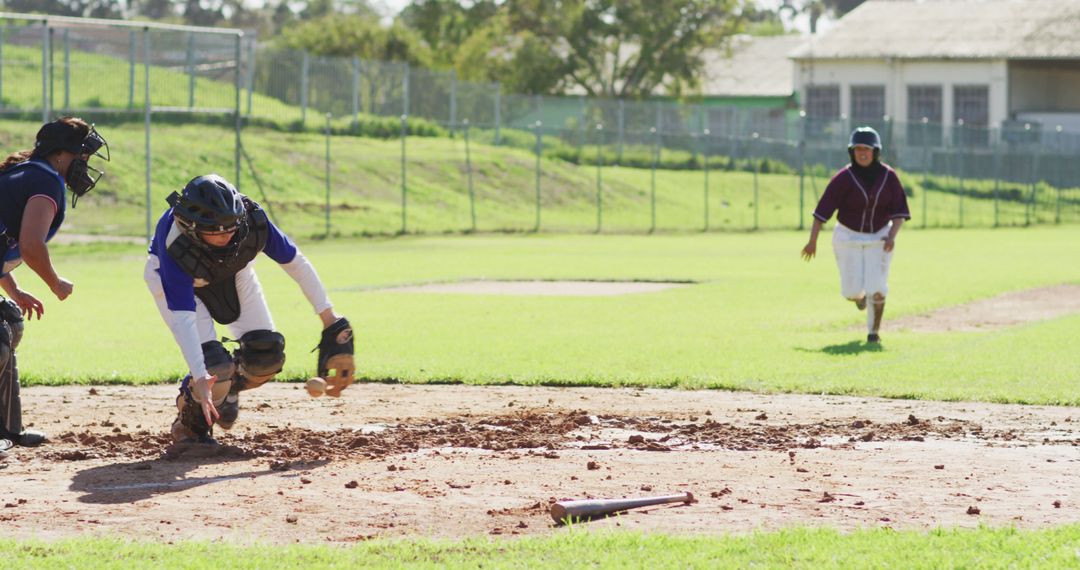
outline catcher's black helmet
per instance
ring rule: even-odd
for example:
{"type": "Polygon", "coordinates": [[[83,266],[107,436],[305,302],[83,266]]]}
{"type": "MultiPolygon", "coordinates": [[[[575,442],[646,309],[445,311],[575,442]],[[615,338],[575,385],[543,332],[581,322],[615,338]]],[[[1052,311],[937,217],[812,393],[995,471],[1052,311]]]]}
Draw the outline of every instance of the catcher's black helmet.
{"type": "Polygon", "coordinates": [[[850,149],[857,145],[864,145],[880,151],[882,148],[881,138],[875,129],[867,126],[855,128],[851,135],[848,147],[850,149]]]}
{"type": "Polygon", "coordinates": [[[232,184],[217,174],[208,174],[191,179],[180,194],[174,193],[169,196],[168,201],[173,208],[174,218],[183,232],[197,244],[216,254],[227,255],[235,253],[240,243],[246,235],[247,225],[247,212],[241,195],[232,184]],[[228,245],[221,247],[213,247],[206,243],[198,234],[207,233],[230,232],[235,232],[228,245]]]}

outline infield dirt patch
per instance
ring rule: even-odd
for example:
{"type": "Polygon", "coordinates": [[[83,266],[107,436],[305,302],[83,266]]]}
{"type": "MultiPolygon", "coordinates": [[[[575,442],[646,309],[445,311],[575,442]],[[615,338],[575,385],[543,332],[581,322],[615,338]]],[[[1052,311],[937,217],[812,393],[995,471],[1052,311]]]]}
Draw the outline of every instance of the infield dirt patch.
{"type": "Polygon", "coordinates": [[[476,280],[469,281],[403,286],[384,289],[384,291],[407,293],[446,293],[484,295],[564,296],[608,296],[656,292],[688,285],[688,283],[625,281],[497,281],[476,280]]]}
{"type": "Polygon", "coordinates": [[[918,332],[984,331],[1036,321],[1045,320],[1080,312],[1080,285],[1065,284],[1008,293],[970,303],[945,308],[925,314],[907,316],[892,320],[886,319],[882,326],[886,330],[910,330],[918,332]]]}
{"type": "Polygon", "coordinates": [[[939,526],[1009,525],[1039,527],[1080,521],[1080,478],[1075,477],[1080,409],[704,391],[354,384],[341,399],[310,399],[299,384],[271,384],[243,394],[240,420],[234,430],[217,434],[230,452],[211,458],[161,459],[176,387],[69,387],[24,389],[27,419],[51,434],[53,442],[37,449],[16,448],[0,466],[0,530],[10,538],[56,538],[95,533],[158,540],[219,539],[237,542],[349,542],[384,536],[458,536],[562,533],[547,514],[551,501],[568,498],[613,498],[693,491],[697,504],[652,507],[584,524],[587,529],[622,528],[675,533],[723,533],[819,524],[844,529],[880,526],[922,529],[939,526]]]}

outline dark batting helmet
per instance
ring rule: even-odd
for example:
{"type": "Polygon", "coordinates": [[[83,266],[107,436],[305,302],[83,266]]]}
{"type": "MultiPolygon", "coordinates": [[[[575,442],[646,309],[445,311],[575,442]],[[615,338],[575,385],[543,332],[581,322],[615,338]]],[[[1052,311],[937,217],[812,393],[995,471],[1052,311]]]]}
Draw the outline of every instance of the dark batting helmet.
{"type": "Polygon", "coordinates": [[[854,157],[853,150],[855,146],[860,145],[871,147],[873,150],[873,159],[875,162],[879,160],[882,148],[881,138],[876,130],[868,126],[863,126],[855,129],[851,134],[848,147],[849,155],[854,164],[854,157]]]}
{"type": "Polygon", "coordinates": [[[222,256],[235,254],[247,231],[247,211],[241,195],[232,184],[217,174],[208,174],[191,179],[180,194],[174,192],[167,200],[173,208],[174,218],[182,231],[197,244],[215,254],[222,256]],[[228,246],[214,247],[206,243],[199,234],[226,232],[235,232],[228,246]]]}

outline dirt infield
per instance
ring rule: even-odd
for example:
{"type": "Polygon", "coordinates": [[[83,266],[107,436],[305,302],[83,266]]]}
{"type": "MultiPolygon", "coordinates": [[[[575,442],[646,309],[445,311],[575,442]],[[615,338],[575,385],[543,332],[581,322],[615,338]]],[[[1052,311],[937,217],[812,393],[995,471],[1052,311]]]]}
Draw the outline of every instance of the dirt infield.
{"type": "Polygon", "coordinates": [[[211,458],[161,459],[175,387],[93,387],[33,388],[24,390],[27,418],[52,435],[53,443],[36,449],[15,448],[0,466],[0,529],[7,538],[51,538],[101,533],[156,540],[219,539],[237,542],[343,543],[385,536],[529,535],[562,532],[547,515],[549,504],[559,498],[650,496],[692,490],[698,503],[644,509],[585,524],[590,530],[616,527],[682,533],[744,532],[796,525],[826,525],[839,528],[1004,525],[1035,527],[1080,521],[1080,478],[1075,477],[1080,409],[718,392],[502,387],[363,385],[351,387],[342,399],[310,399],[298,384],[272,384],[242,395],[241,418],[233,432],[220,435],[227,453],[211,458]]]}
{"type": "Polygon", "coordinates": [[[402,286],[386,288],[382,291],[400,293],[444,293],[482,295],[555,296],[612,296],[641,293],[657,292],[688,285],[690,283],[631,281],[499,281],[473,280],[467,281],[402,286]]]}

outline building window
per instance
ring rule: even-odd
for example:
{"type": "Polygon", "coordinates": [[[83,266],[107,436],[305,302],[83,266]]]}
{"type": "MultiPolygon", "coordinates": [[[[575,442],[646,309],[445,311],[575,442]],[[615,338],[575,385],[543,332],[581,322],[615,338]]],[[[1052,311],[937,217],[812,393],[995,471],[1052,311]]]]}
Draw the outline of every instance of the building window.
{"type": "Polygon", "coordinates": [[[806,136],[817,138],[825,136],[834,136],[838,134],[836,121],[840,118],[840,87],[836,85],[818,86],[806,86],[806,136]]]}
{"type": "Polygon", "coordinates": [[[928,144],[932,145],[941,144],[942,134],[943,91],[941,85],[913,85],[908,87],[908,144],[928,144]]]}
{"type": "Polygon", "coordinates": [[[808,117],[819,120],[834,120],[839,118],[840,114],[840,88],[836,85],[829,86],[807,86],[806,93],[806,112],[808,117]]]}
{"type": "Polygon", "coordinates": [[[853,122],[859,125],[876,125],[882,121],[885,114],[885,86],[851,86],[851,115],[853,122]]]}
{"type": "Polygon", "coordinates": [[[954,116],[956,120],[954,141],[962,145],[987,145],[989,138],[988,132],[989,118],[989,86],[954,86],[954,116]]]}

